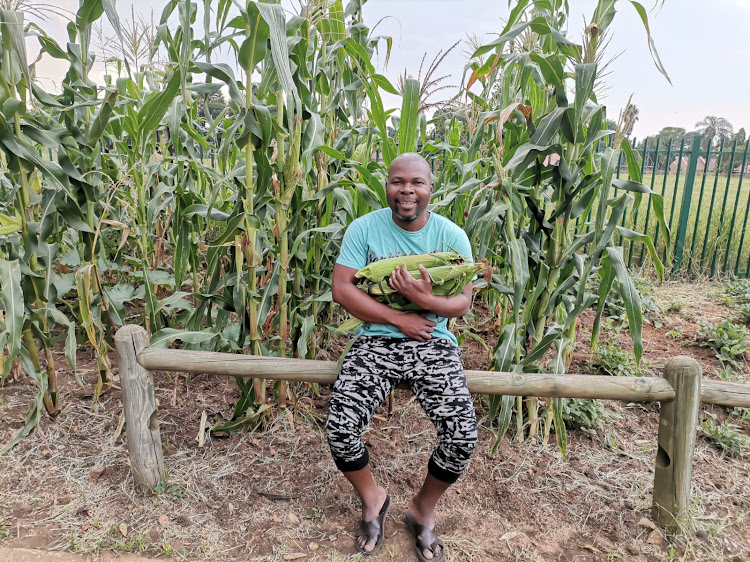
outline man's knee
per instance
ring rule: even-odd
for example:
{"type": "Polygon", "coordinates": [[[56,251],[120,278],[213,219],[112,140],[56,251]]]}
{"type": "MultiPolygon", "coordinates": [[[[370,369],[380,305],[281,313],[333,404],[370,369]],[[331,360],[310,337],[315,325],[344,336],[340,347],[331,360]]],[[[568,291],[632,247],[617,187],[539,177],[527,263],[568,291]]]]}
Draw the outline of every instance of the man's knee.
{"type": "Polygon", "coordinates": [[[369,455],[361,437],[363,426],[363,420],[360,412],[335,399],[333,394],[329,403],[329,410],[326,425],[326,435],[333,459],[338,469],[344,472],[356,471],[365,467],[369,461],[369,455]]]}

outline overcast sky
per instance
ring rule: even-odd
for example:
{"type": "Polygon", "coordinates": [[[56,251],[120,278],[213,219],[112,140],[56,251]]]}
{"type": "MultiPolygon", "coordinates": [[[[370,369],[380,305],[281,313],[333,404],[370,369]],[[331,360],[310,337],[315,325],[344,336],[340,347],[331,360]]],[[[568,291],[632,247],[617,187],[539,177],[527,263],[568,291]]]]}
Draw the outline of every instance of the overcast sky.
{"type": "MultiPolygon", "coordinates": [[[[750,128],[750,45],[747,39],[750,32],[750,0],[667,0],[661,9],[649,12],[651,31],[662,61],[672,80],[671,86],[655,68],[648,50],[646,34],[636,13],[628,0],[617,2],[618,12],[612,27],[613,38],[608,49],[610,55],[622,53],[611,65],[611,73],[606,80],[610,88],[601,102],[607,105],[609,116],[615,118],[631,93],[641,115],[633,133],[638,137],[655,133],[665,126],[677,126],[692,130],[697,122],[707,115],[726,117],[737,131],[741,127],[750,128]]],[[[393,82],[405,70],[416,77],[422,57],[427,52],[427,65],[437,53],[470,34],[480,35],[488,41],[501,29],[509,11],[506,0],[369,0],[364,8],[365,23],[372,27],[382,19],[374,33],[393,36],[393,50],[388,68],[384,72],[393,82]]],[[[451,75],[444,83],[459,86],[466,61],[464,45],[459,45],[441,64],[438,75],[451,75]]],[[[570,37],[579,42],[584,19],[590,19],[596,0],[570,0],[571,8],[570,37]]],[[[131,6],[138,12],[148,16],[153,8],[156,21],[167,0],[116,0],[120,17],[129,17],[131,6]]],[[[37,74],[49,89],[60,82],[64,70],[58,61],[44,60],[38,65],[37,74]]],[[[44,24],[45,30],[62,44],[66,39],[65,20],[54,18],[44,24]]],[[[78,5],[78,0],[45,0],[71,10],[78,5]]],[[[653,0],[641,0],[646,9],[653,9],[653,0]]],[[[399,105],[398,99],[384,101],[392,106],[399,105]]],[[[446,98],[455,91],[445,91],[446,98]]]]}

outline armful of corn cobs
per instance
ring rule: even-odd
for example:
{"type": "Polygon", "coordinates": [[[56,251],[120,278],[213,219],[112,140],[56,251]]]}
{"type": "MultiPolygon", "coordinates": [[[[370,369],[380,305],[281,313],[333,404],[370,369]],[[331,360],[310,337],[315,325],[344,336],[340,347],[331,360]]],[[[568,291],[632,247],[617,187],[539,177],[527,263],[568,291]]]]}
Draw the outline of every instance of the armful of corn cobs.
{"type": "MultiPolygon", "coordinates": [[[[405,264],[409,273],[416,279],[421,279],[421,274],[418,267],[421,263],[426,269],[431,279],[433,295],[451,296],[460,294],[468,283],[479,273],[488,271],[486,259],[475,263],[469,263],[456,252],[442,252],[431,254],[422,254],[385,259],[376,261],[359,270],[354,276],[360,280],[356,286],[375,299],[397,310],[408,311],[421,311],[419,307],[402,296],[389,285],[389,279],[396,268],[405,264]]],[[[352,331],[363,322],[356,318],[351,318],[339,326],[338,332],[352,331]]]]}

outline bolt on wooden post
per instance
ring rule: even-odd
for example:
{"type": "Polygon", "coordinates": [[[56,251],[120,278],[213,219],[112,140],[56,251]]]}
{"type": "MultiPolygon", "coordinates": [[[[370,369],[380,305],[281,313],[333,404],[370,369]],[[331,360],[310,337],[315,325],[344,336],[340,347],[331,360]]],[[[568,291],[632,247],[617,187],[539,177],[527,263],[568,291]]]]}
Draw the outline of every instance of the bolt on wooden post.
{"type": "Polygon", "coordinates": [[[122,399],[125,416],[128,453],[133,477],[136,488],[146,492],[153,492],[160,482],[166,477],[154,389],[153,373],[140,365],[137,360],[138,353],[149,345],[148,333],[141,326],[127,325],[117,331],[114,339],[117,353],[122,392],[122,399]]]}
{"type": "Polygon", "coordinates": [[[683,356],[676,356],[665,365],[664,377],[674,389],[676,397],[672,401],[662,402],[659,421],[658,442],[654,482],[652,518],[669,532],[679,531],[687,526],[691,487],[692,467],[695,446],[701,388],[701,367],[694,359],[683,356]]]}

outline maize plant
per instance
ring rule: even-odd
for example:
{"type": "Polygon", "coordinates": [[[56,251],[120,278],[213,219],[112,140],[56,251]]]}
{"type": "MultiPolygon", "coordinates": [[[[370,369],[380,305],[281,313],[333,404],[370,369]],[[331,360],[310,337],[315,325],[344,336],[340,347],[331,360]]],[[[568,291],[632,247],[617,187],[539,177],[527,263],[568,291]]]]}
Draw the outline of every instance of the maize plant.
{"type": "MultiPolygon", "coordinates": [[[[469,66],[465,105],[435,114],[433,140],[427,138],[427,119],[419,111],[420,82],[408,78],[399,92],[373,64],[377,48],[389,57],[392,40],[372,35],[362,17],[363,0],[313,0],[291,17],[278,2],[207,0],[165,0],[147,59],[134,69],[125,54],[100,85],[90,78],[97,51],[91,40],[92,25],[106,17],[123,49],[125,41],[115,0],[81,0],[64,44],[58,44],[19,12],[0,11],[0,320],[0,378],[24,371],[39,388],[23,427],[7,446],[32,430],[44,407],[52,416],[60,408],[53,348],[64,340],[65,356],[74,374],[77,342],[85,342],[97,358],[96,397],[112,379],[107,358],[114,329],[135,319],[148,328],[153,346],[172,344],[217,351],[314,358],[337,327],[339,312],[331,300],[330,277],[346,226],[357,217],[386,205],[384,184],[388,166],[398,153],[420,149],[436,171],[431,209],[462,225],[472,241],[477,264],[455,264],[453,255],[428,267],[437,291],[455,292],[490,264],[482,297],[493,311],[500,338],[492,356],[494,370],[564,370],[580,311],[598,305],[596,331],[607,292],[616,280],[623,290],[637,356],[641,349],[638,299],[614,241],[615,234],[644,243],[661,274],[651,239],[617,225],[630,202],[648,196],[666,244],[670,242],[660,197],[641,184],[638,157],[623,138],[606,148],[605,109],[596,100],[600,37],[614,17],[614,2],[599,2],[582,45],[566,38],[567,2],[518,0],[500,37],[479,49],[469,66]],[[34,79],[34,63],[27,60],[25,41],[32,34],[44,53],[68,68],[59,93],[47,93],[34,79]],[[216,113],[206,111],[210,97],[225,91],[230,102],[216,113]],[[385,109],[380,92],[401,95],[400,112],[385,109]],[[627,161],[630,180],[613,178],[620,159],[627,161]]],[[[490,402],[502,436],[515,414],[518,437],[555,430],[564,447],[559,400],[542,409],[534,400],[497,399],[490,402]]],[[[283,407],[294,391],[279,383],[271,396],[263,381],[238,381],[242,394],[224,431],[259,425],[275,405],[283,407]]],[[[380,261],[362,285],[393,303],[380,261]]],[[[632,2],[646,23],[645,13],[637,2],[632,2]]]]}
{"type": "MultiPolygon", "coordinates": [[[[670,234],[664,222],[663,199],[640,182],[640,162],[626,141],[614,148],[604,147],[606,109],[596,101],[598,39],[614,18],[614,2],[599,2],[582,46],[565,37],[564,26],[568,19],[568,3],[518,2],[498,39],[476,50],[466,92],[476,83],[483,93],[473,97],[475,125],[466,160],[444,173],[454,173],[456,189],[436,192],[446,207],[464,205],[467,231],[479,248],[478,255],[500,264],[490,286],[500,334],[491,367],[500,371],[565,371],[581,311],[596,304],[598,318],[614,279],[618,280],[625,296],[628,321],[637,360],[642,354],[640,301],[615,242],[614,233],[645,243],[661,276],[663,268],[648,237],[617,226],[627,207],[647,194],[667,245],[670,234]],[[622,153],[626,157],[630,180],[616,180],[613,174],[622,153]],[[481,173],[469,174],[476,167],[481,173]],[[552,346],[555,354],[546,355],[552,346]]],[[[562,398],[548,401],[540,418],[538,400],[506,397],[491,401],[491,412],[498,417],[498,441],[508,428],[515,411],[517,438],[542,436],[545,441],[554,425],[563,454],[566,442],[562,420],[562,398]]],[[[647,23],[639,3],[632,3],[647,23]]]]}

